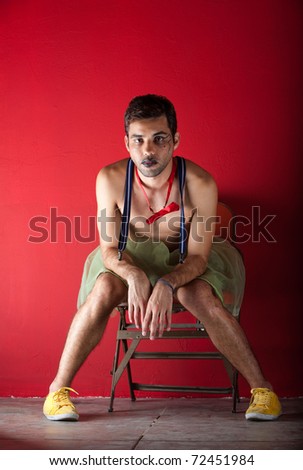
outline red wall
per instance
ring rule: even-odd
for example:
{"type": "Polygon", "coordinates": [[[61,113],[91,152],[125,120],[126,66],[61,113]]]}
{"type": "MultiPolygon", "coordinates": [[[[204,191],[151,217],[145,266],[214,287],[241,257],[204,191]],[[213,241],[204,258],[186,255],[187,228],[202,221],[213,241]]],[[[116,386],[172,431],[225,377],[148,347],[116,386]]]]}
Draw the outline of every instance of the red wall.
{"type": "MultiPolygon", "coordinates": [[[[220,198],[232,205],[237,213],[251,220],[252,207],[259,206],[261,220],[268,215],[276,216],[267,228],[277,242],[269,243],[262,235],[259,241],[257,223],[245,227],[250,239],[241,245],[247,268],[247,287],[242,312],[242,323],[265,372],[281,396],[302,396],[302,311],[297,267],[300,249],[299,162],[302,157],[302,49],[302,2],[293,0],[188,0],[99,1],[95,0],[26,0],[0,3],[1,136],[0,140],[1,176],[1,331],[0,396],[44,396],[55,373],[68,327],[74,313],[84,260],[97,243],[91,230],[91,241],[80,240],[74,225],[80,220],[82,237],[88,237],[89,218],[95,215],[95,177],[100,167],[126,155],[123,143],[123,112],[133,95],[151,92],[167,95],[177,107],[182,143],[179,153],[199,163],[215,175],[220,189],[220,198]],[[38,215],[49,238],[42,243],[31,243],[28,237],[40,235],[30,230],[29,221],[38,215]],[[71,220],[71,241],[66,240],[66,223],[53,220],[51,242],[50,209],[71,220]]],[[[103,342],[94,352],[79,373],[74,385],[82,395],[108,395],[117,316],[111,320],[103,342]]],[[[206,375],[210,384],[217,382],[213,366],[196,364],[190,370],[182,364],[171,367],[146,365],[145,370],[155,379],[169,376],[175,383],[181,374],[193,383],[197,375],[206,375]]],[[[124,380],[116,392],[121,396],[128,394],[124,380]]],[[[241,380],[241,396],[249,393],[247,384],[241,380]]]]}

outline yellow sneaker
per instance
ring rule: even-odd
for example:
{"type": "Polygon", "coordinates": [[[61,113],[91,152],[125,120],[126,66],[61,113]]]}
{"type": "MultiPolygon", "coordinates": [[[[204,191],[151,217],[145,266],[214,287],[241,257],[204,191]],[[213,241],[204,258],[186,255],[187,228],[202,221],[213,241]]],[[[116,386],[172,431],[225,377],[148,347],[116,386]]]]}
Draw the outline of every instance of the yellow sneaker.
{"type": "Polygon", "coordinates": [[[276,420],[282,414],[282,410],[281,405],[277,396],[274,392],[269,389],[265,388],[256,388],[251,390],[252,395],[249,407],[246,412],[245,416],[247,420],[276,420]]]}
{"type": "Polygon", "coordinates": [[[47,419],[56,421],[63,420],[67,420],[78,421],[79,416],[74,405],[71,401],[69,395],[69,391],[79,394],[71,388],[67,387],[63,387],[58,390],[54,392],[49,393],[45,400],[43,408],[43,412],[47,419]]]}

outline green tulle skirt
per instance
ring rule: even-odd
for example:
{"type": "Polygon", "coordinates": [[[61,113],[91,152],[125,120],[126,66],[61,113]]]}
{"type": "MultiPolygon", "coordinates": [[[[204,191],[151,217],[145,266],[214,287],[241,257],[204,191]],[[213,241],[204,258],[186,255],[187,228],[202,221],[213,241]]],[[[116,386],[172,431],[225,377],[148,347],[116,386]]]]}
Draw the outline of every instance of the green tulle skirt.
{"type": "MultiPolygon", "coordinates": [[[[243,297],[245,284],[245,270],[242,257],[238,250],[227,241],[219,238],[215,238],[209,257],[206,272],[197,278],[205,281],[212,286],[213,290],[222,303],[230,312],[233,316],[238,317],[243,297]]],[[[166,245],[162,242],[155,243],[148,239],[146,241],[135,242],[129,239],[127,244],[126,251],[132,258],[137,266],[141,268],[147,275],[152,285],[156,283],[158,278],[172,271],[178,263],[179,257],[179,251],[177,250],[170,252],[166,245]]],[[[92,290],[98,276],[103,273],[109,272],[118,277],[127,285],[127,282],[115,273],[105,267],[102,258],[100,247],[98,247],[89,254],[85,262],[81,285],[78,298],[78,307],[84,303],[88,295],[92,290]]]]}

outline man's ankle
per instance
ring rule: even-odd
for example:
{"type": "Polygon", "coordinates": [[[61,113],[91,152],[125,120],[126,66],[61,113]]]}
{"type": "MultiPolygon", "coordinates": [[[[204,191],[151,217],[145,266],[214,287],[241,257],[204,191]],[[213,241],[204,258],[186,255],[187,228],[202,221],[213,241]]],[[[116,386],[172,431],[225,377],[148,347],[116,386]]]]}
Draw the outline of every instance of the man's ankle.
{"type": "Polygon", "coordinates": [[[53,381],[49,388],[49,393],[52,393],[56,391],[65,386],[69,386],[65,384],[66,385],[60,385],[60,383],[54,381],[54,383],[53,381]]]}
{"type": "Polygon", "coordinates": [[[270,390],[273,391],[273,388],[270,382],[264,381],[260,382],[257,382],[253,385],[251,385],[251,389],[260,388],[265,388],[270,390]]]}

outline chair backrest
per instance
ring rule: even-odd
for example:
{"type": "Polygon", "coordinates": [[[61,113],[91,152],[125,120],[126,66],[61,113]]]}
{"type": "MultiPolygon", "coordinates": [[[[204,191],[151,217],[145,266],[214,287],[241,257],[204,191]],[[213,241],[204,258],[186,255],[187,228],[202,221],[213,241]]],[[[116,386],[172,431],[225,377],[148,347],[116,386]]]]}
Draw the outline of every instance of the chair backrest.
{"type": "Polygon", "coordinates": [[[219,201],[218,203],[217,212],[218,221],[216,222],[216,226],[215,235],[227,239],[232,242],[234,241],[234,227],[233,220],[234,214],[230,207],[226,204],[219,201]]]}

